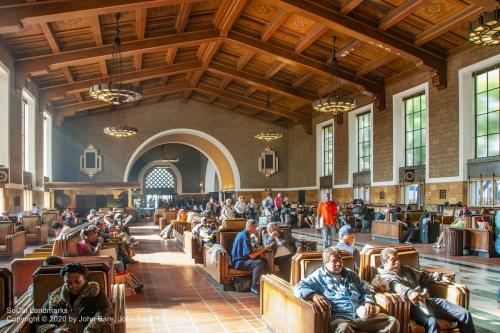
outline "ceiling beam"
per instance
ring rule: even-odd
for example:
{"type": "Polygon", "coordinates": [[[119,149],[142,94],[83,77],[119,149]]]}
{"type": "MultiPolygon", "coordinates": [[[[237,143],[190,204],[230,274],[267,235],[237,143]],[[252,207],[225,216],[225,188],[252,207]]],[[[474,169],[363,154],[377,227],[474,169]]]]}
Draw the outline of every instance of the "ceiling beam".
{"type": "Polygon", "coordinates": [[[207,93],[213,95],[217,95],[221,98],[229,99],[233,102],[245,105],[281,116],[297,121],[297,120],[304,121],[307,117],[304,115],[296,114],[291,112],[287,109],[278,107],[273,107],[269,108],[266,103],[259,101],[225,90],[221,90],[210,86],[205,84],[199,84],[196,90],[207,93]]]}
{"type": "MultiPolygon", "coordinates": [[[[127,83],[156,78],[183,73],[201,68],[201,63],[198,61],[185,63],[166,66],[158,67],[150,69],[146,69],[139,72],[129,72],[123,74],[123,82],[127,83]]],[[[108,81],[112,79],[112,76],[106,76],[97,78],[79,81],[69,84],[60,85],[43,88],[39,90],[41,100],[48,102],[51,100],[62,99],[66,93],[76,91],[83,91],[88,89],[92,85],[108,81]]]]}
{"type": "Polygon", "coordinates": [[[215,95],[213,96],[211,96],[208,101],[209,105],[210,104],[216,103],[214,102],[216,101],[218,97],[215,95]]]}
{"type": "Polygon", "coordinates": [[[348,35],[363,42],[373,44],[383,48],[387,51],[404,57],[416,63],[422,61],[423,65],[437,73],[437,84],[440,86],[446,86],[447,70],[446,58],[435,54],[430,51],[403,39],[395,36],[385,31],[375,28],[367,23],[333,10],[328,6],[311,1],[305,0],[267,0],[266,2],[270,4],[301,15],[315,21],[341,33],[348,35]]]}
{"type": "Polygon", "coordinates": [[[236,80],[242,80],[252,84],[253,93],[259,86],[267,90],[273,91],[273,92],[285,95],[291,98],[305,100],[310,102],[317,97],[302,90],[297,90],[285,84],[275,81],[265,79],[261,75],[257,75],[247,72],[240,71],[231,67],[217,63],[212,63],[210,67],[206,69],[210,72],[236,80]]]}
{"type": "Polygon", "coordinates": [[[484,9],[480,6],[474,4],[468,6],[437,24],[417,35],[415,39],[415,45],[422,45],[446,32],[452,27],[458,23],[473,16],[479,15],[484,9]]]}
{"type": "MultiPolygon", "coordinates": [[[[355,50],[355,48],[361,44],[361,41],[360,41],[356,39],[351,39],[338,49],[337,48],[337,53],[338,57],[345,57],[347,56],[355,50]]],[[[333,58],[329,57],[327,63],[330,64],[332,63],[332,59],[333,58]]]]}
{"type": "Polygon", "coordinates": [[[238,70],[242,70],[253,58],[256,54],[256,52],[254,51],[249,51],[245,50],[238,60],[237,64],[237,68],[238,70]]]}
{"type": "Polygon", "coordinates": [[[183,33],[185,30],[191,11],[192,7],[192,3],[182,3],[180,7],[175,26],[177,33],[183,33]]]}
{"type": "Polygon", "coordinates": [[[414,9],[422,4],[425,0],[407,0],[407,1],[392,11],[380,21],[379,25],[379,29],[383,30],[387,30],[401,21],[405,18],[413,13],[414,9]]]}
{"type": "Polygon", "coordinates": [[[373,71],[383,66],[396,59],[397,59],[397,56],[393,54],[389,54],[375,59],[371,61],[365,63],[356,70],[357,75],[364,75],[373,71]]]}
{"type": "MultiPolygon", "coordinates": [[[[293,53],[288,50],[275,45],[268,44],[236,32],[231,32],[228,36],[231,40],[233,42],[258,52],[263,53],[277,57],[279,61],[289,64],[297,64],[304,68],[307,71],[311,71],[323,76],[331,74],[331,69],[329,65],[301,55],[293,53]]],[[[357,76],[355,73],[337,67],[336,73],[340,81],[345,84],[351,84],[358,88],[364,87],[368,91],[378,95],[384,93],[384,85],[383,81],[374,80],[374,79],[357,76]]]]}
{"type": "Polygon", "coordinates": [[[182,101],[183,103],[187,103],[189,100],[193,92],[193,90],[191,89],[187,90],[185,90],[182,95],[182,101]]]}
{"type": "Polygon", "coordinates": [[[200,46],[197,56],[202,62],[202,66],[206,67],[207,66],[208,66],[217,52],[223,41],[219,40],[218,40],[213,41],[204,43],[205,45],[200,46]]]}
{"type": "Polygon", "coordinates": [[[359,5],[364,1],[362,0],[344,0],[341,6],[340,11],[342,14],[347,15],[359,5]]]}
{"type": "Polygon", "coordinates": [[[279,61],[274,62],[272,66],[265,72],[265,77],[266,79],[270,79],[277,74],[280,70],[284,68],[287,64],[283,62],[278,60],[279,61]]]}
{"type": "Polygon", "coordinates": [[[255,84],[251,84],[244,92],[244,96],[247,97],[251,96],[258,88],[259,87],[255,84]]]}
{"type": "Polygon", "coordinates": [[[48,1],[29,3],[23,3],[15,5],[1,6],[2,18],[0,21],[0,34],[19,32],[26,26],[48,22],[61,21],[72,19],[99,15],[100,14],[112,14],[118,12],[131,11],[143,8],[150,8],[175,5],[177,4],[199,2],[199,0],[149,0],[145,1],[141,0],[87,0],[83,1],[48,1]]]}
{"type": "Polygon", "coordinates": [[[145,34],[147,18],[147,8],[141,8],[136,11],[136,31],[137,39],[141,40],[145,38],[145,34]]]}
{"type": "Polygon", "coordinates": [[[171,65],[175,62],[175,58],[179,47],[175,46],[173,47],[172,47],[167,50],[166,61],[167,65],[171,65]]]}
{"type": "Polygon", "coordinates": [[[106,61],[105,59],[101,59],[99,62],[99,66],[101,74],[104,76],[108,76],[108,71],[106,61]]]}
{"type": "Polygon", "coordinates": [[[307,35],[303,38],[295,48],[295,52],[300,54],[301,53],[310,46],[318,39],[329,30],[329,28],[321,24],[317,24],[314,28],[309,31],[307,35]]]}
{"type": "Polygon", "coordinates": [[[143,53],[136,53],[134,57],[134,67],[137,72],[141,71],[142,67],[142,63],[143,53]]]}
{"type": "Polygon", "coordinates": [[[47,40],[50,47],[54,53],[58,53],[61,51],[57,41],[56,40],[53,34],[53,32],[51,28],[48,23],[42,23],[39,25],[44,35],[47,40]]]}
{"type": "Polygon", "coordinates": [[[189,86],[191,87],[195,87],[197,86],[199,81],[203,75],[204,74],[204,70],[203,69],[199,69],[194,71],[193,71],[190,77],[189,82],[189,86]]]}
{"type": "Polygon", "coordinates": [[[220,81],[219,85],[219,89],[223,90],[229,85],[232,80],[233,79],[229,77],[225,77],[220,81]]]}
{"type": "Polygon", "coordinates": [[[103,44],[102,34],[100,24],[99,17],[97,14],[96,16],[92,16],[88,19],[90,19],[90,25],[96,46],[102,46],[103,44]]]}
{"type": "MultiPolygon", "coordinates": [[[[33,57],[21,59],[16,61],[16,69],[19,74],[38,73],[47,73],[49,69],[56,69],[70,65],[96,63],[102,59],[110,58],[113,50],[112,45],[107,45],[98,47],[64,52],[56,54],[33,57]]],[[[193,32],[149,38],[122,43],[122,56],[127,57],[132,56],[139,52],[153,53],[166,51],[174,46],[181,47],[198,46],[201,42],[218,40],[218,31],[214,29],[210,30],[193,32]]]]}
{"type": "Polygon", "coordinates": [[[224,2],[219,8],[215,15],[214,21],[213,22],[215,27],[220,30],[221,36],[225,37],[231,29],[243,10],[248,0],[224,0],[224,2]]]}
{"type": "MultiPolygon", "coordinates": [[[[95,100],[79,103],[73,104],[57,107],[54,108],[56,115],[56,119],[61,120],[65,117],[74,115],[82,111],[94,109],[109,106],[109,104],[95,100]]],[[[172,93],[187,90],[188,86],[187,82],[185,82],[176,84],[149,89],[144,91],[143,97],[146,98],[154,97],[172,93]]]]}
{"type": "Polygon", "coordinates": [[[276,15],[273,17],[272,21],[267,24],[263,33],[261,37],[262,42],[267,42],[271,37],[286,21],[290,16],[292,14],[282,9],[279,9],[276,15]]]}
{"type": "Polygon", "coordinates": [[[311,79],[314,75],[312,72],[307,72],[301,76],[297,77],[294,81],[293,79],[292,86],[293,88],[297,88],[301,86],[306,82],[311,79]]]}

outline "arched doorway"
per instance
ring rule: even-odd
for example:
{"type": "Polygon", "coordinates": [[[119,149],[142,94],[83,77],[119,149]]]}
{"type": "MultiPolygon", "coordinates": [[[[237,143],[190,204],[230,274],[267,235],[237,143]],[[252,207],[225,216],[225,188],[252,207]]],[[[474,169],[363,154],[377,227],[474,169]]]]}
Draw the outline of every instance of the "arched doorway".
{"type": "Polygon", "coordinates": [[[192,129],[171,129],[156,134],[143,142],[133,153],[127,164],[124,175],[124,181],[127,181],[131,169],[136,160],[145,152],[152,148],[163,144],[172,143],[177,143],[187,145],[196,149],[206,156],[215,167],[219,181],[221,191],[231,191],[240,189],[240,175],[234,159],[230,152],[222,143],[212,136],[200,131],[192,129]]]}

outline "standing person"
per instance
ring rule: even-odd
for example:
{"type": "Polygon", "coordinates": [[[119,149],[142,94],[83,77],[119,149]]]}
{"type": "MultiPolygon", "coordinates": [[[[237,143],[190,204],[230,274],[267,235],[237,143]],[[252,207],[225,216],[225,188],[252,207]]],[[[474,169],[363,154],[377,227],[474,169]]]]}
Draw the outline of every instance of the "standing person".
{"type": "Polygon", "coordinates": [[[267,217],[271,216],[272,214],[274,204],[273,201],[271,193],[268,193],[266,197],[262,200],[262,205],[264,209],[264,215],[267,217]]]}
{"type": "Polygon", "coordinates": [[[325,249],[333,245],[337,224],[336,226],[335,216],[337,212],[337,207],[336,202],[332,201],[329,193],[324,193],[324,201],[320,202],[317,209],[318,218],[322,220],[323,224],[321,228],[323,243],[325,249]]]}
{"type": "Polygon", "coordinates": [[[63,213],[61,217],[64,222],[65,220],[66,225],[73,227],[74,225],[73,226],[74,217],[74,213],[69,209],[71,208],[66,208],[63,213]]]}
{"type": "Polygon", "coordinates": [[[204,213],[208,218],[213,219],[217,216],[217,205],[214,201],[213,197],[210,197],[208,203],[207,201],[206,207],[204,213]]]}
{"type": "Polygon", "coordinates": [[[246,213],[247,205],[244,200],[244,198],[243,196],[239,196],[237,201],[234,207],[235,209],[235,213],[236,217],[240,218],[244,218],[246,213]]]}
{"type": "Polygon", "coordinates": [[[288,225],[290,225],[291,211],[291,203],[288,198],[289,197],[284,197],[283,203],[282,206],[282,211],[281,218],[282,222],[288,225]]]}
{"type": "Polygon", "coordinates": [[[247,206],[247,215],[248,219],[257,219],[258,210],[258,206],[256,203],[254,198],[251,198],[249,203],[247,206]]]}
{"type": "Polygon", "coordinates": [[[279,221],[281,218],[281,214],[283,207],[283,199],[281,193],[278,193],[276,197],[274,199],[274,206],[276,210],[277,220],[279,221]]]}

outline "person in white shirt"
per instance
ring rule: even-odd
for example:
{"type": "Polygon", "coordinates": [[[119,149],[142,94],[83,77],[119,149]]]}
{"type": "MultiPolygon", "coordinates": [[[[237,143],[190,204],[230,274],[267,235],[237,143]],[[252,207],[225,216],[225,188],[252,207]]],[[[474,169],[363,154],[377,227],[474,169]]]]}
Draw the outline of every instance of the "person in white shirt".
{"type": "Polygon", "coordinates": [[[36,204],[34,202],[32,205],[32,212],[31,210],[32,215],[40,215],[40,211],[36,204]]]}
{"type": "Polygon", "coordinates": [[[232,199],[228,198],[227,200],[226,198],[225,204],[222,208],[220,217],[221,219],[221,220],[234,218],[235,216],[235,210],[232,204],[232,199]]]}
{"type": "Polygon", "coordinates": [[[234,207],[236,212],[236,217],[243,218],[245,217],[246,209],[247,209],[247,205],[244,200],[244,198],[243,196],[239,196],[237,201],[234,207]]]}

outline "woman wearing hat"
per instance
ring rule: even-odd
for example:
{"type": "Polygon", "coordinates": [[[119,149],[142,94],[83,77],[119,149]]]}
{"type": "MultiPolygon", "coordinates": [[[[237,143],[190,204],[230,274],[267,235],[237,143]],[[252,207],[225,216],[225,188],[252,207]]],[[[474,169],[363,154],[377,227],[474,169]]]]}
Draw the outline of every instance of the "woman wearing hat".
{"type": "Polygon", "coordinates": [[[43,306],[36,321],[36,333],[96,332],[102,332],[104,325],[113,321],[113,310],[110,302],[97,282],[92,282],[87,280],[89,270],[83,265],[79,263],[71,263],[66,265],[61,269],[60,274],[64,281],[63,285],[50,293],[47,300],[43,306]]]}

